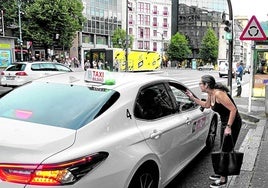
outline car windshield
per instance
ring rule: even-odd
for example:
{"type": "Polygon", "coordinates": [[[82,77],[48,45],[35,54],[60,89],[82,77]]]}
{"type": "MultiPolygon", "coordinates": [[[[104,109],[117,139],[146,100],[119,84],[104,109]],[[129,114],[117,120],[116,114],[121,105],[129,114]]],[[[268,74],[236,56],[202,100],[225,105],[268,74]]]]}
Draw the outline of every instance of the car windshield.
{"type": "Polygon", "coordinates": [[[13,64],[7,68],[6,71],[24,71],[26,66],[26,64],[13,64]]]}
{"type": "Polygon", "coordinates": [[[108,109],[119,97],[119,93],[113,90],[90,88],[83,86],[79,86],[50,83],[35,83],[35,82],[16,89],[6,95],[0,99],[0,117],[47,125],[72,129],[76,130],[85,125],[108,109]]]}

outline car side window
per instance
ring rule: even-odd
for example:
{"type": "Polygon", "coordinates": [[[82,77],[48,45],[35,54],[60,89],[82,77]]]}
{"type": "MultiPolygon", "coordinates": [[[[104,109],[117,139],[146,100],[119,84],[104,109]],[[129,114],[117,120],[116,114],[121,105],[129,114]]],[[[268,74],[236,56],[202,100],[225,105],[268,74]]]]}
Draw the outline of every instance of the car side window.
{"type": "Polygon", "coordinates": [[[170,87],[176,101],[176,109],[181,112],[187,111],[195,108],[196,106],[196,104],[192,101],[190,99],[186,94],[186,88],[183,86],[178,84],[172,83],[170,83],[170,87]]]}
{"type": "Polygon", "coordinates": [[[137,98],[136,103],[134,110],[134,113],[137,118],[145,119],[147,120],[151,120],[163,117],[172,114],[174,111],[173,104],[172,106],[172,101],[164,85],[162,84],[158,84],[153,86],[152,86],[142,89],[137,98]]]}
{"type": "Polygon", "coordinates": [[[70,72],[72,71],[68,68],[62,65],[58,64],[54,64],[57,70],[60,71],[70,72]]]}
{"type": "Polygon", "coordinates": [[[51,63],[35,63],[37,64],[32,64],[31,66],[31,70],[34,71],[57,71],[56,67],[51,63]]]}

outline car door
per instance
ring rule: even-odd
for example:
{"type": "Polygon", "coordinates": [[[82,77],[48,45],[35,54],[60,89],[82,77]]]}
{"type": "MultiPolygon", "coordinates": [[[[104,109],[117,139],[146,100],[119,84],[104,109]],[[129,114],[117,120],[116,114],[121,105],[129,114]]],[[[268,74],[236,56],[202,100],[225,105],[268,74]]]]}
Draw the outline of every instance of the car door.
{"type": "Polygon", "coordinates": [[[138,128],[140,129],[148,145],[151,149],[159,158],[161,162],[161,169],[163,182],[174,175],[179,169],[183,167],[183,164],[186,159],[185,151],[187,151],[188,139],[192,132],[192,127],[189,123],[186,115],[182,115],[176,111],[175,106],[171,97],[165,85],[163,84],[156,84],[142,89],[138,95],[135,108],[135,115],[138,128]],[[163,107],[162,106],[167,105],[172,108],[163,107]],[[167,111],[163,113],[163,109],[167,111]]]}
{"type": "Polygon", "coordinates": [[[181,84],[175,83],[170,82],[169,85],[170,88],[174,97],[176,105],[179,110],[177,114],[187,120],[186,121],[186,122],[191,129],[191,133],[188,135],[187,142],[187,150],[184,154],[186,155],[185,158],[191,158],[188,156],[192,156],[200,152],[200,150],[204,147],[207,136],[207,133],[210,121],[210,112],[211,111],[202,109],[201,107],[189,99],[185,92],[186,92],[187,88],[181,84]]]}

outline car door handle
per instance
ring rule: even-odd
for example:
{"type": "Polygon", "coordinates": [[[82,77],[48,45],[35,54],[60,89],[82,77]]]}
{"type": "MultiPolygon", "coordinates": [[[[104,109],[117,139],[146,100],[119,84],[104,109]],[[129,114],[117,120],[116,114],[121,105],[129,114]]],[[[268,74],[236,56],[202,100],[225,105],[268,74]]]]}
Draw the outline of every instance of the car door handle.
{"type": "Polygon", "coordinates": [[[160,138],[160,137],[162,133],[162,132],[157,130],[153,130],[153,132],[150,136],[151,139],[156,139],[160,138]]]}
{"type": "Polygon", "coordinates": [[[191,121],[189,117],[187,117],[186,122],[187,125],[190,125],[191,123],[191,121]]]}

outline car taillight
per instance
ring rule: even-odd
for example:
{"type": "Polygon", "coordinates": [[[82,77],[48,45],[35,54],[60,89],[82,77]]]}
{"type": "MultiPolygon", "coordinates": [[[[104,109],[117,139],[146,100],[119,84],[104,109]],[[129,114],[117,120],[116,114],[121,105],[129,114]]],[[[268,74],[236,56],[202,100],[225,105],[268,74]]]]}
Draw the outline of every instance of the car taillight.
{"type": "Polygon", "coordinates": [[[5,76],[4,72],[1,72],[2,77],[4,74],[5,76]]]}
{"type": "Polygon", "coordinates": [[[0,180],[4,181],[23,184],[27,184],[45,186],[51,186],[71,184],[75,183],[100,163],[108,157],[108,153],[104,152],[99,152],[101,153],[96,153],[92,155],[86,156],[82,158],[77,159],[60,163],[52,164],[39,164],[41,165],[35,164],[0,164],[0,180]]]}
{"type": "Polygon", "coordinates": [[[27,73],[25,72],[18,72],[14,75],[19,76],[27,76],[27,73]]]}

